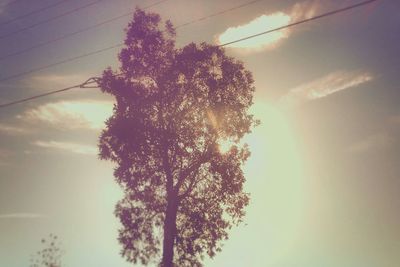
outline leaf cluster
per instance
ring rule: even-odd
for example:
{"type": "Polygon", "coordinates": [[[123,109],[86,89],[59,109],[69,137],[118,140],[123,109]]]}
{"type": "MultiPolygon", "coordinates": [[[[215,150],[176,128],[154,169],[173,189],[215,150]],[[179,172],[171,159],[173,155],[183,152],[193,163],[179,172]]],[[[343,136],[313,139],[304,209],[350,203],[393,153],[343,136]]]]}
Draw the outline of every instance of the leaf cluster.
{"type": "Polygon", "coordinates": [[[43,248],[36,253],[36,254],[31,256],[31,262],[30,266],[33,267],[61,267],[61,258],[63,254],[63,252],[60,247],[61,247],[60,243],[57,236],[53,234],[50,234],[48,238],[49,239],[42,239],[41,241],[43,248]]]}

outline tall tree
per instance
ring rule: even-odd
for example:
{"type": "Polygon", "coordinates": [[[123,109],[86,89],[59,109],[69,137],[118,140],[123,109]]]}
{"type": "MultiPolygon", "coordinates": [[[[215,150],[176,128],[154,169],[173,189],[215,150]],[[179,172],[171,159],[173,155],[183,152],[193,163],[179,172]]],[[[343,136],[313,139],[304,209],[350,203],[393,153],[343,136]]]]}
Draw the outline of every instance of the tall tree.
{"type": "Polygon", "coordinates": [[[159,15],[136,9],[132,22],[127,26],[125,44],[119,55],[120,69],[116,71],[109,69],[104,71],[100,84],[102,91],[112,95],[116,98],[113,114],[108,120],[99,140],[100,158],[117,163],[114,174],[118,183],[123,187],[126,196],[117,204],[115,213],[122,223],[118,238],[123,247],[122,254],[129,262],[146,264],[153,261],[161,261],[160,267],[181,266],[200,266],[205,253],[212,257],[221,249],[221,240],[228,239],[227,229],[240,222],[244,214],[244,208],[250,199],[242,189],[245,179],[241,167],[249,155],[247,145],[239,145],[240,140],[257,122],[248,112],[255,89],[251,73],[245,69],[242,63],[226,55],[222,48],[204,43],[198,45],[191,43],[181,48],[175,48],[175,29],[169,21],[162,23],[159,15]],[[228,152],[220,149],[220,142],[232,142],[228,152]]]}

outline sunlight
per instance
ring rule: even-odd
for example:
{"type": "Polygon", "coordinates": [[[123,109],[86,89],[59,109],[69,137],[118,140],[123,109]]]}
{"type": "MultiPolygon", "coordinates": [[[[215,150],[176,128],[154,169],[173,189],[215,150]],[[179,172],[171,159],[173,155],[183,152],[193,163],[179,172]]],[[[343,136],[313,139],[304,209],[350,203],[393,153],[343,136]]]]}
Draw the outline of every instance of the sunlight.
{"type": "Polygon", "coordinates": [[[218,144],[218,148],[221,153],[224,154],[228,152],[232,147],[234,144],[235,143],[229,140],[219,140],[218,144]]]}
{"type": "MultiPolygon", "coordinates": [[[[288,120],[278,108],[265,103],[256,103],[251,110],[255,117],[261,120],[261,125],[254,129],[253,133],[247,136],[244,141],[249,144],[249,147],[252,154],[246,165],[245,170],[249,178],[248,185],[250,190],[254,191],[254,197],[260,197],[259,203],[266,203],[260,206],[267,213],[275,211],[280,216],[288,216],[284,222],[289,224],[296,223],[295,217],[299,214],[299,209],[304,196],[303,187],[303,170],[301,154],[297,146],[295,135],[289,124],[288,120]],[[265,209],[267,205],[271,210],[265,209]],[[251,181],[249,177],[253,177],[251,181]],[[276,202],[280,202],[278,206],[276,202]]],[[[268,220],[272,221],[278,217],[273,216],[269,216],[268,220]]],[[[258,203],[255,199],[254,203],[258,203]]]]}
{"type": "MultiPolygon", "coordinates": [[[[244,190],[251,194],[251,201],[247,209],[247,213],[243,224],[232,233],[230,240],[224,247],[224,251],[206,266],[227,266],[231,267],[248,266],[267,266],[286,257],[285,253],[289,253],[301,238],[299,234],[304,233],[306,226],[304,212],[306,212],[307,192],[306,193],[307,182],[304,175],[301,155],[297,146],[295,134],[291,128],[287,118],[279,109],[265,102],[256,102],[251,109],[251,113],[261,120],[261,125],[255,128],[252,133],[246,136],[243,141],[249,145],[251,155],[245,165],[244,171],[247,178],[244,190]],[[247,251],[245,256],[241,252],[248,246],[245,244],[251,244],[252,249],[247,251]]],[[[221,149],[226,149],[230,144],[222,142],[221,149]]]]}
{"type": "MultiPolygon", "coordinates": [[[[282,12],[278,12],[270,15],[263,15],[258,17],[246,24],[235,27],[228,28],[227,30],[218,36],[218,43],[221,44],[227,43],[244,37],[245,36],[249,36],[272,29],[286,25],[290,22],[291,18],[290,16],[282,12]]],[[[242,48],[272,48],[276,46],[280,40],[288,37],[288,30],[282,30],[280,31],[272,32],[271,34],[259,36],[259,37],[250,39],[240,42],[229,45],[227,47],[242,48]]]]}

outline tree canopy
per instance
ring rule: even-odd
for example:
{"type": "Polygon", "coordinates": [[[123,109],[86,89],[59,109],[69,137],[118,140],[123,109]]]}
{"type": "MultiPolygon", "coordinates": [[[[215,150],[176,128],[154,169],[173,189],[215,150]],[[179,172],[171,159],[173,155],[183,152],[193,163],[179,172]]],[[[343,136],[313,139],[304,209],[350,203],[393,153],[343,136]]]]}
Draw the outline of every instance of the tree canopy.
{"type": "Polygon", "coordinates": [[[100,158],[117,163],[113,174],[125,193],[125,197],[117,204],[115,213],[122,223],[118,238],[122,246],[122,254],[129,262],[146,264],[156,261],[160,262],[160,266],[202,266],[202,260],[206,253],[212,258],[221,248],[221,241],[228,238],[228,229],[233,225],[239,223],[244,215],[244,207],[248,204],[249,196],[243,191],[244,175],[241,167],[250,154],[246,145],[240,145],[239,141],[257,122],[248,112],[255,88],[252,75],[240,61],[226,55],[223,48],[205,43],[197,44],[191,43],[180,48],[175,47],[175,29],[169,20],[163,23],[159,15],[136,9],[132,20],[126,30],[125,44],[119,55],[120,67],[116,70],[108,69],[104,71],[100,84],[102,91],[115,97],[114,113],[107,121],[99,140],[100,158]],[[227,152],[220,148],[220,142],[230,142],[231,146],[227,152]]]}

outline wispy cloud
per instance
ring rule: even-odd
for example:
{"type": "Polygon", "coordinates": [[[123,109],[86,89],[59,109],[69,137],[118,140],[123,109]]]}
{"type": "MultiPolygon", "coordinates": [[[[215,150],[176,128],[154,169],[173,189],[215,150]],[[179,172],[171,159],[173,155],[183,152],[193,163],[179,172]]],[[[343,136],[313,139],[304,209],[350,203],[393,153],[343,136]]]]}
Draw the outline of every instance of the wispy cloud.
{"type": "MultiPolygon", "coordinates": [[[[218,44],[223,44],[248,36],[254,35],[259,33],[277,28],[305,19],[315,16],[322,6],[319,0],[311,0],[295,4],[290,10],[277,12],[270,14],[264,14],[255,18],[249,22],[244,24],[228,28],[222,33],[217,36],[217,40],[218,44]]],[[[292,27],[280,30],[236,43],[228,45],[228,47],[235,48],[239,48],[245,52],[259,51],[265,49],[271,49],[275,48],[291,35],[294,29],[292,27]]]]}
{"type": "Polygon", "coordinates": [[[295,106],[302,103],[306,101],[317,99],[325,97],[337,92],[351,88],[367,82],[373,79],[373,75],[367,72],[355,71],[348,72],[344,71],[337,71],[315,80],[301,85],[297,87],[290,90],[285,96],[281,98],[281,104],[286,107],[290,107],[295,106]]]}
{"type": "Polygon", "coordinates": [[[3,133],[9,135],[19,135],[31,133],[32,131],[33,130],[17,126],[9,125],[1,123],[0,124],[0,133],[3,133]]]}
{"type": "Polygon", "coordinates": [[[49,216],[47,216],[42,214],[32,213],[12,213],[10,214],[0,214],[0,219],[30,219],[45,218],[49,216]]]}
{"type": "MultiPolygon", "coordinates": [[[[268,15],[263,15],[258,17],[246,24],[228,28],[228,29],[218,36],[218,43],[221,44],[227,43],[237,39],[256,34],[266,30],[266,28],[271,29],[283,26],[290,22],[290,16],[282,12],[279,12],[268,15]]],[[[288,29],[274,32],[270,34],[264,35],[229,45],[229,47],[237,48],[252,49],[274,48],[279,42],[281,40],[288,37],[288,29]]]]}
{"type": "Polygon", "coordinates": [[[112,113],[112,109],[113,105],[112,102],[104,101],[80,100],[76,101],[64,101],[49,103],[27,111],[18,117],[29,122],[35,122],[40,121],[45,122],[59,128],[66,129],[75,129],[82,128],[98,130],[104,127],[104,122],[112,113]]]}
{"type": "Polygon", "coordinates": [[[78,154],[89,155],[96,155],[97,153],[97,148],[94,146],[75,143],[66,142],[50,141],[39,141],[41,140],[33,142],[34,145],[45,148],[56,149],[74,153],[78,154]]]}
{"type": "MultiPolygon", "coordinates": [[[[291,21],[292,23],[298,21],[306,19],[309,19],[315,16],[320,12],[322,8],[322,4],[320,0],[309,0],[311,1],[306,1],[298,3],[295,4],[292,8],[290,12],[291,21]]],[[[324,3],[325,8],[327,5],[327,3],[324,3]]]]}
{"type": "Polygon", "coordinates": [[[50,86],[58,87],[69,86],[72,84],[79,84],[85,81],[89,76],[90,75],[82,74],[45,74],[43,75],[37,75],[29,77],[26,81],[29,84],[33,87],[43,87],[47,88],[50,86]]]}

